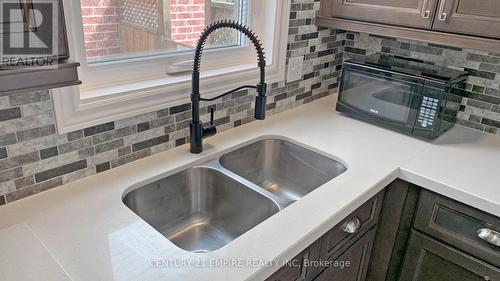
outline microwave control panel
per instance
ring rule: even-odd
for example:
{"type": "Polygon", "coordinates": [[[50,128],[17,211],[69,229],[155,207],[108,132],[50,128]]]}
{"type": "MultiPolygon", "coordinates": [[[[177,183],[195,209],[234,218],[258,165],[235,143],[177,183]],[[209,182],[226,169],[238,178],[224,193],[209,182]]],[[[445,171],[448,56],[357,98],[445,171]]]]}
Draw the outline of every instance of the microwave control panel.
{"type": "Polygon", "coordinates": [[[424,96],[422,100],[422,102],[418,116],[417,123],[423,128],[431,127],[434,125],[435,119],[438,113],[439,104],[439,100],[431,97],[424,96]]]}

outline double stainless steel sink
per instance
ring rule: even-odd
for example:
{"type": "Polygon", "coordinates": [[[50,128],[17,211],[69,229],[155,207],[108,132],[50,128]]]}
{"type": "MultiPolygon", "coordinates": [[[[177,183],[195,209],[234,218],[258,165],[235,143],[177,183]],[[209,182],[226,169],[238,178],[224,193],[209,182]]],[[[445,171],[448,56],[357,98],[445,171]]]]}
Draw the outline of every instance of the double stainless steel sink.
{"type": "Polygon", "coordinates": [[[191,252],[209,252],[217,250],[312,191],[346,171],[346,167],[339,162],[291,142],[279,139],[264,139],[227,153],[218,158],[187,169],[131,191],[124,196],[123,201],[127,207],[148,223],[178,247],[191,252]]]}

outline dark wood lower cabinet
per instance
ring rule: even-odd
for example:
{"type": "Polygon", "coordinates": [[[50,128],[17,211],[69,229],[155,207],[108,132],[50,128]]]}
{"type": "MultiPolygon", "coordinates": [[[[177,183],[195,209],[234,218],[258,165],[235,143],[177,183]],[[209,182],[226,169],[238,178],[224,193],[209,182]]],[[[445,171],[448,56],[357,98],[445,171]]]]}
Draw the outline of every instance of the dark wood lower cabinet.
{"type": "Polygon", "coordinates": [[[493,281],[500,280],[500,269],[490,265],[478,259],[457,250],[447,245],[432,239],[417,231],[413,231],[410,240],[399,281],[480,281],[489,280],[493,281]]]}
{"type": "Polygon", "coordinates": [[[352,241],[328,259],[320,259],[318,255],[321,243],[321,239],[317,241],[290,261],[271,276],[266,281],[337,281],[365,281],[367,273],[376,227],[374,227],[358,240],[352,241]],[[323,271],[319,273],[321,267],[323,271]],[[319,267],[320,262],[323,266],[319,267]]]}
{"type": "Polygon", "coordinates": [[[478,231],[482,229],[490,229],[493,231],[500,232],[500,218],[491,215],[484,212],[429,191],[422,191],[420,197],[419,204],[414,223],[414,228],[420,232],[443,242],[461,251],[476,257],[496,267],[500,267],[500,247],[493,245],[482,239],[478,236],[478,231]]]}
{"type": "Polygon", "coordinates": [[[376,226],[382,205],[384,194],[384,190],[366,202],[337,225],[331,229],[320,238],[268,278],[266,281],[303,281],[320,280],[324,281],[328,280],[341,281],[363,281],[365,280],[376,230],[376,226]],[[345,228],[350,225],[352,228],[345,228]]]}
{"type": "Polygon", "coordinates": [[[377,229],[367,281],[458,281],[493,280],[500,281],[500,248],[478,237],[477,232],[480,229],[500,230],[500,218],[405,182],[397,180],[387,187],[377,229]]]}
{"type": "Polygon", "coordinates": [[[370,262],[367,280],[372,281],[394,281],[398,280],[403,258],[411,231],[415,212],[420,192],[419,188],[404,181],[400,180],[396,180],[389,185],[386,189],[376,235],[372,252],[372,257],[370,262]]]}
{"type": "Polygon", "coordinates": [[[317,277],[314,281],[365,281],[366,276],[375,234],[375,228],[373,228],[337,258],[328,262],[332,263],[321,273],[317,277]]]}
{"type": "Polygon", "coordinates": [[[285,266],[281,268],[270,277],[266,281],[308,281],[312,280],[315,276],[316,272],[316,267],[310,261],[318,261],[319,245],[319,241],[317,241],[290,261],[285,266]]]}
{"type": "Polygon", "coordinates": [[[366,202],[337,225],[322,236],[319,258],[325,260],[339,253],[341,249],[345,249],[346,245],[351,241],[359,239],[365,233],[378,223],[380,213],[385,192],[380,192],[380,193],[366,202]],[[346,232],[345,227],[351,222],[356,221],[360,223],[359,228],[353,233],[346,232]]]}
{"type": "Polygon", "coordinates": [[[485,228],[500,232],[500,218],[434,193],[401,180],[395,180],[383,191],[366,202],[292,260],[290,264],[280,269],[267,280],[276,281],[446,281],[500,281],[500,248],[477,236],[477,229],[485,228]]]}

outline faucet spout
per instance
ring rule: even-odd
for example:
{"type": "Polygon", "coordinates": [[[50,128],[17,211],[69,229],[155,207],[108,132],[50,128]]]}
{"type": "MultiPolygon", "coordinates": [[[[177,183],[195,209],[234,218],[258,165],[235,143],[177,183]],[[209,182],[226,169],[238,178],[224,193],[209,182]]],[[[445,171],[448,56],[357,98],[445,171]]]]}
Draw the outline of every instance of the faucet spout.
{"type": "Polygon", "coordinates": [[[203,124],[200,120],[200,101],[211,101],[222,97],[244,88],[255,88],[257,92],[255,107],[255,119],[260,120],[264,120],[266,116],[266,105],[267,99],[266,95],[267,89],[267,85],[265,81],[265,68],[266,64],[263,47],[260,41],[257,37],[254,32],[247,27],[235,21],[227,20],[220,20],[207,26],[201,34],[195,50],[192,77],[192,91],[191,95],[192,109],[192,119],[190,125],[190,132],[191,136],[190,141],[190,146],[191,153],[197,154],[203,152],[203,138],[214,135],[217,133],[213,120],[214,113],[212,108],[211,116],[211,120],[210,124],[203,124]],[[203,99],[200,95],[200,71],[201,59],[204,48],[209,35],[220,28],[231,28],[237,30],[247,36],[254,46],[256,50],[258,59],[258,66],[260,70],[260,82],[255,86],[251,86],[245,85],[211,99],[203,99]]]}

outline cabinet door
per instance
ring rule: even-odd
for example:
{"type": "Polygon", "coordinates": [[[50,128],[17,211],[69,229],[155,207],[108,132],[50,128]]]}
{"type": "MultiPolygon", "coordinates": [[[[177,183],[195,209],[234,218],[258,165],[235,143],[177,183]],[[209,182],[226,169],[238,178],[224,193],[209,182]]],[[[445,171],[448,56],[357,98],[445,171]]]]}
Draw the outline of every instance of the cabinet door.
{"type": "Polygon", "coordinates": [[[410,27],[430,29],[435,12],[436,2],[439,0],[321,0],[321,16],[334,17],[372,22],[410,27]]]}
{"type": "Polygon", "coordinates": [[[308,281],[312,280],[315,276],[316,272],[316,268],[312,264],[317,261],[318,257],[319,247],[319,241],[317,241],[314,243],[305,250],[295,257],[271,276],[265,281],[308,281]]]}
{"type": "Polygon", "coordinates": [[[500,38],[500,4],[498,0],[440,0],[433,27],[434,30],[487,37],[496,38],[500,38]]]}
{"type": "Polygon", "coordinates": [[[365,281],[375,233],[375,227],[368,232],[360,239],[356,242],[339,257],[334,260],[329,260],[330,262],[329,267],[319,274],[315,281],[330,281],[334,280],[339,281],[365,281]]]}
{"type": "Polygon", "coordinates": [[[410,237],[413,219],[419,196],[420,189],[402,180],[397,179],[386,188],[382,209],[377,227],[372,254],[367,277],[368,281],[395,281],[398,279],[400,270],[402,265],[407,243],[410,237]]]}
{"type": "Polygon", "coordinates": [[[413,230],[399,281],[406,281],[469,281],[500,280],[500,269],[486,263],[478,259],[461,252],[449,246],[436,241],[416,231],[413,230]]]}
{"type": "Polygon", "coordinates": [[[480,259],[497,267],[500,267],[500,247],[489,243],[483,240],[479,237],[477,232],[481,229],[489,229],[500,232],[500,218],[481,211],[461,203],[429,191],[422,191],[419,201],[418,208],[414,222],[414,228],[419,231],[446,243],[451,246],[480,259]]]}

